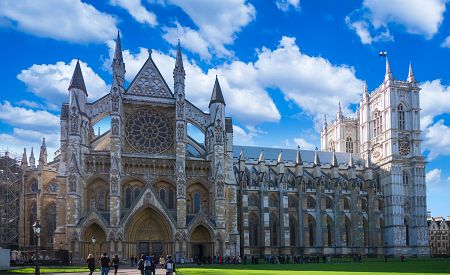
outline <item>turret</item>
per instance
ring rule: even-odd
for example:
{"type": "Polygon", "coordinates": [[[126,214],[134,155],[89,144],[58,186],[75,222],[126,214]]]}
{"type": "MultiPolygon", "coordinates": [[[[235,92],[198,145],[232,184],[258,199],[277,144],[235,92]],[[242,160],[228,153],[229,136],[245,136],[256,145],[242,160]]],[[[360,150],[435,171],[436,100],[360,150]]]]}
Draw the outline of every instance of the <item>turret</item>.
{"type": "Polygon", "coordinates": [[[364,164],[365,171],[365,179],[368,180],[372,180],[373,178],[373,172],[370,157],[371,159],[371,153],[369,149],[367,156],[366,160],[365,158],[365,166],[364,164]]]}
{"type": "Polygon", "coordinates": [[[328,127],[326,113],[324,116],[323,130],[325,133],[328,127]]]}
{"type": "Polygon", "coordinates": [[[214,144],[220,144],[223,142],[225,123],[225,102],[217,76],[216,77],[215,82],[209,106],[210,115],[211,119],[211,124],[214,125],[214,144]]]}
{"type": "Polygon", "coordinates": [[[45,138],[44,136],[41,147],[40,148],[39,165],[41,166],[47,164],[47,151],[46,147],[45,138]]]}
{"type": "Polygon", "coordinates": [[[334,150],[332,154],[331,167],[331,178],[335,179],[339,177],[339,173],[338,171],[339,167],[339,163],[338,163],[335,151],[334,150]]]}
{"type": "Polygon", "coordinates": [[[391,73],[390,63],[387,57],[386,59],[386,70],[385,77],[384,81],[386,82],[390,81],[394,79],[392,72],[391,73]]]}
{"type": "Polygon", "coordinates": [[[365,103],[369,101],[369,96],[367,83],[366,82],[364,86],[363,97],[363,102],[365,103]]]}
{"type": "Polygon", "coordinates": [[[338,111],[336,115],[336,120],[338,120],[338,121],[342,119],[343,119],[343,115],[340,102],[339,100],[338,107],[338,111]]]}
{"type": "Polygon", "coordinates": [[[174,93],[177,94],[183,94],[184,96],[185,90],[185,72],[183,64],[180,42],[178,39],[178,45],[176,59],[175,66],[173,71],[174,85],[174,93]]]}
{"type": "Polygon", "coordinates": [[[283,152],[281,150],[277,158],[277,169],[279,174],[284,174],[285,171],[284,166],[283,152]]]}
{"type": "Polygon", "coordinates": [[[242,147],[240,152],[239,159],[239,170],[240,172],[244,172],[245,170],[245,159],[242,147]]]}
{"type": "Polygon", "coordinates": [[[125,69],[125,65],[123,60],[121,42],[120,35],[119,31],[118,31],[115,50],[114,57],[112,64],[113,78],[113,86],[115,81],[116,83],[117,81],[117,86],[123,87],[124,82],[124,78],[126,70],[125,69]]]}
{"type": "Polygon", "coordinates": [[[408,75],[407,81],[411,83],[415,83],[416,82],[415,77],[413,71],[411,62],[410,61],[408,75]]]}
{"type": "Polygon", "coordinates": [[[70,97],[70,103],[69,101],[70,108],[76,107],[80,111],[84,113],[86,108],[86,104],[88,95],[83,76],[81,69],[79,60],[78,60],[75,67],[73,75],[68,88],[70,97]]]}
{"type": "Polygon", "coordinates": [[[301,156],[300,146],[298,146],[297,149],[295,163],[295,173],[297,177],[302,176],[303,176],[303,162],[301,156]]]}
{"type": "Polygon", "coordinates": [[[28,165],[26,150],[26,149],[25,147],[23,153],[22,157],[21,164],[22,169],[25,169],[28,165]]]}
{"type": "Polygon", "coordinates": [[[355,164],[354,166],[353,155],[351,154],[349,154],[348,169],[349,169],[348,174],[348,178],[351,179],[355,179],[356,177],[355,164]]]}
{"type": "Polygon", "coordinates": [[[264,150],[261,150],[258,160],[259,173],[260,172],[265,172],[265,167],[266,169],[265,162],[264,150]]]}
{"type": "Polygon", "coordinates": [[[29,163],[31,168],[35,168],[35,160],[33,147],[32,146],[31,151],[29,159],[29,163]]]}
{"type": "Polygon", "coordinates": [[[321,164],[318,151],[318,148],[316,147],[315,151],[313,167],[314,167],[313,174],[314,178],[322,176],[321,175],[321,164]]]}

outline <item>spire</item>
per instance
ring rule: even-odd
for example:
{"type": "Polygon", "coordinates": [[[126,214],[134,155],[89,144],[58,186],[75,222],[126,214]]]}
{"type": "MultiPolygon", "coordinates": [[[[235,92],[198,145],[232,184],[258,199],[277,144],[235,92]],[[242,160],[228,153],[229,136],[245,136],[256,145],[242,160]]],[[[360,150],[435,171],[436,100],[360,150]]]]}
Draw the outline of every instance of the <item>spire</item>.
{"type": "Polygon", "coordinates": [[[243,148],[241,148],[239,158],[240,161],[246,159],[244,157],[243,148]]]}
{"type": "Polygon", "coordinates": [[[367,169],[371,168],[371,154],[369,150],[368,153],[366,160],[365,158],[365,168],[367,169]]]}
{"type": "Polygon", "coordinates": [[[282,149],[279,154],[277,159],[277,163],[284,163],[283,156],[283,154],[282,149]]]}
{"type": "Polygon", "coordinates": [[[261,152],[259,156],[258,163],[264,162],[265,160],[264,154],[264,150],[261,150],[261,152]]]}
{"type": "Polygon", "coordinates": [[[298,165],[303,165],[302,159],[301,157],[300,146],[297,147],[296,157],[295,164],[298,165]]]}
{"type": "Polygon", "coordinates": [[[21,162],[22,166],[27,166],[28,164],[27,159],[26,148],[24,148],[24,149],[21,162]]]}
{"type": "Polygon", "coordinates": [[[35,159],[33,149],[33,148],[32,146],[30,155],[29,159],[29,163],[31,167],[34,167],[35,165],[35,159]]]}
{"type": "Polygon", "coordinates": [[[324,119],[323,128],[324,130],[327,129],[328,124],[327,123],[327,117],[325,113],[324,115],[324,119]]]}
{"type": "Polygon", "coordinates": [[[184,78],[185,75],[185,72],[183,64],[182,55],[181,51],[180,40],[178,40],[177,52],[176,59],[175,67],[173,73],[174,77],[178,74],[182,74],[184,78]]]}
{"type": "Polygon", "coordinates": [[[115,53],[114,58],[117,60],[123,61],[122,50],[120,37],[120,33],[118,30],[116,42],[115,53]]]}
{"type": "Polygon", "coordinates": [[[68,88],[69,91],[74,88],[82,90],[87,94],[87,92],[81,69],[80,64],[78,59],[76,65],[70,84],[68,88]]]}
{"type": "Polygon", "coordinates": [[[407,81],[412,83],[415,82],[416,82],[415,77],[413,71],[411,62],[410,61],[408,75],[407,81]]]}
{"type": "Polygon", "coordinates": [[[339,165],[339,163],[338,163],[335,151],[333,149],[332,158],[331,167],[338,167],[339,165]]]}
{"type": "Polygon", "coordinates": [[[337,119],[339,119],[343,117],[343,115],[340,102],[339,100],[338,104],[338,108],[337,119]]]}
{"type": "Polygon", "coordinates": [[[368,87],[367,82],[365,82],[364,89],[364,95],[368,96],[368,87]]]}
{"type": "Polygon", "coordinates": [[[321,165],[318,152],[318,148],[316,146],[315,151],[314,162],[314,166],[319,166],[321,165]]]}
{"type": "Polygon", "coordinates": [[[393,75],[391,71],[390,64],[388,58],[386,58],[386,66],[385,81],[392,80],[393,80],[393,75]]]}
{"type": "Polygon", "coordinates": [[[209,105],[209,106],[214,103],[221,103],[225,105],[224,97],[223,96],[220,85],[218,79],[216,74],[216,77],[215,82],[211,98],[209,105]]]}
{"type": "Polygon", "coordinates": [[[40,148],[40,153],[39,160],[40,164],[42,161],[44,164],[47,163],[47,152],[45,140],[45,138],[44,136],[42,144],[40,148]]]}
{"type": "Polygon", "coordinates": [[[354,168],[355,167],[352,154],[350,152],[349,156],[349,160],[348,165],[350,168],[354,168]]]}

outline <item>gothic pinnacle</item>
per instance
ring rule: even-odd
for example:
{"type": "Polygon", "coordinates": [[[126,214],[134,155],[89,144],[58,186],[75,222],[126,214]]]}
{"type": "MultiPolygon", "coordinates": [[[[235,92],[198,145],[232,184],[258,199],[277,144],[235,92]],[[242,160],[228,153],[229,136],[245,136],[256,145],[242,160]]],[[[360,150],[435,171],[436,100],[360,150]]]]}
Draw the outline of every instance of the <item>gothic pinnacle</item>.
{"type": "Polygon", "coordinates": [[[277,163],[284,163],[283,156],[283,154],[282,149],[279,154],[277,159],[277,163]]]}
{"type": "Polygon", "coordinates": [[[297,165],[301,165],[303,164],[301,156],[300,147],[299,145],[297,148],[296,157],[295,164],[297,165]]]}
{"type": "Polygon", "coordinates": [[[215,82],[211,98],[209,105],[209,106],[214,103],[221,103],[225,105],[224,97],[223,96],[220,85],[218,79],[216,74],[216,77],[215,82]]]}
{"type": "Polygon", "coordinates": [[[83,91],[87,94],[87,92],[84,80],[81,69],[80,64],[78,59],[74,70],[74,71],[68,90],[70,90],[74,88],[79,89],[83,91]]]}
{"type": "Polygon", "coordinates": [[[264,154],[264,150],[261,150],[261,152],[258,159],[258,163],[264,162],[265,160],[264,154]]]}
{"type": "Polygon", "coordinates": [[[114,58],[117,60],[123,61],[122,50],[120,37],[120,33],[118,30],[116,42],[115,53],[114,58]]]}
{"type": "Polygon", "coordinates": [[[321,165],[319,156],[318,152],[318,148],[316,146],[315,151],[314,162],[314,166],[319,166],[321,165]]]}
{"type": "Polygon", "coordinates": [[[413,71],[412,65],[410,61],[408,75],[407,81],[412,83],[415,82],[415,77],[413,71]]]}
{"type": "Polygon", "coordinates": [[[389,59],[388,61],[388,58],[386,58],[386,66],[385,81],[392,80],[393,80],[393,75],[391,71],[389,59]]]}
{"type": "Polygon", "coordinates": [[[331,167],[337,167],[339,166],[336,155],[335,151],[333,149],[332,158],[331,167]]]}
{"type": "Polygon", "coordinates": [[[185,72],[183,64],[182,55],[181,49],[180,40],[178,40],[177,50],[175,67],[173,72],[174,78],[176,74],[182,74],[184,78],[185,75],[185,72]]]}

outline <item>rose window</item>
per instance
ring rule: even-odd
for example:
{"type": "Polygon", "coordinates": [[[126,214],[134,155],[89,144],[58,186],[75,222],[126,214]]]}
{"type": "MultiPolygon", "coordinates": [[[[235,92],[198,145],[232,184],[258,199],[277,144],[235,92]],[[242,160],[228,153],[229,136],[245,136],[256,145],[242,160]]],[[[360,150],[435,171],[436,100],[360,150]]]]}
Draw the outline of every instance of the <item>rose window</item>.
{"type": "Polygon", "coordinates": [[[174,137],[173,124],[171,120],[158,111],[150,109],[138,111],[130,115],[126,121],[125,126],[126,139],[131,146],[137,151],[145,153],[163,153],[171,147],[174,137]]]}

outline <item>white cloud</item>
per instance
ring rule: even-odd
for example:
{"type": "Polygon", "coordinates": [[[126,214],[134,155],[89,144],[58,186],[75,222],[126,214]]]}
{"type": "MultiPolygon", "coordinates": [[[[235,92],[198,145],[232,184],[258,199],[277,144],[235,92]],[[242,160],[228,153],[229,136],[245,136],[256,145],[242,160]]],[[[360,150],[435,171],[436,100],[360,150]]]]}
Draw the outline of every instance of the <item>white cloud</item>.
{"type": "Polygon", "coordinates": [[[442,42],[441,47],[450,48],[450,35],[442,42]]]}
{"type": "MultiPolygon", "coordinates": [[[[28,90],[34,94],[45,99],[46,102],[51,109],[59,108],[61,103],[68,101],[68,89],[70,82],[77,60],[73,59],[69,64],[61,61],[54,64],[45,64],[39,65],[35,64],[27,69],[21,71],[17,76],[17,78],[26,84],[28,90]]],[[[85,63],[80,61],[81,68],[85,82],[88,94],[88,99],[91,101],[100,97],[109,92],[109,87],[102,78],[98,75],[85,63]]]]}
{"type": "Polygon", "coordinates": [[[450,109],[450,86],[446,86],[441,84],[441,80],[437,79],[438,80],[428,81],[424,82],[420,85],[422,89],[420,92],[420,102],[422,110],[421,113],[421,128],[424,129],[433,123],[433,119],[437,116],[444,113],[449,113],[450,109]]]}
{"type": "Polygon", "coordinates": [[[445,6],[448,0],[364,0],[361,8],[353,11],[345,20],[349,29],[353,30],[360,37],[362,44],[368,44],[379,41],[393,41],[394,37],[390,33],[389,29],[393,26],[401,26],[406,32],[414,34],[422,35],[429,39],[436,34],[443,20],[445,10],[445,6]]]}
{"type": "Polygon", "coordinates": [[[149,25],[149,26],[153,27],[157,25],[157,19],[156,15],[152,12],[149,12],[144,6],[141,2],[141,0],[110,0],[110,4],[114,6],[118,6],[124,8],[134,19],[140,23],[149,25]]]}
{"type": "Polygon", "coordinates": [[[4,0],[0,2],[0,18],[5,18],[11,21],[11,24],[4,24],[5,26],[16,27],[22,31],[36,36],[68,41],[75,43],[103,42],[114,37],[117,30],[117,21],[113,16],[99,11],[94,7],[79,0],[48,0],[44,1],[28,0],[16,1],[18,0],[4,0]]]}
{"type": "Polygon", "coordinates": [[[28,109],[11,105],[8,101],[3,102],[5,103],[0,103],[0,119],[1,121],[10,125],[17,126],[27,127],[29,129],[45,131],[51,131],[59,128],[59,117],[50,113],[46,111],[28,109]]]}
{"type": "Polygon", "coordinates": [[[300,138],[294,138],[294,142],[302,149],[311,150],[316,149],[314,148],[318,147],[318,146],[309,142],[303,138],[298,137],[300,138]]]}
{"type": "Polygon", "coordinates": [[[423,144],[425,149],[429,150],[428,159],[430,161],[440,155],[450,155],[450,127],[444,125],[444,120],[440,120],[434,124],[426,129],[423,134],[425,138],[423,144]]]}
{"type": "Polygon", "coordinates": [[[442,173],[441,169],[434,169],[430,171],[426,174],[426,180],[427,184],[435,184],[440,182],[441,180],[441,173],[442,173]]]}
{"type": "Polygon", "coordinates": [[[183,27],[177,22],[175,28],[170,28],[166,27],[162,28],[167,32],[162,37],[171,44],[174,45],[178,42],[178,38],[183,42],[183,46],[192,52],[198,53],[201,58],[207,60],[211,59],[211,55],[209,51],[209,46],[207,41],[196,31],[188,27],[183,27]]]}
{"type": "Polygon", "coordinates": [[[275,5],[276,3],[277,8],[285,12],[286,12],[291,8],[295,9],[296,10],[300,9],[300,0],[276,0],[275,5]]]}
{"type": "Polygon", "coordinates": [[[203,44],[203,41],[207,41],[209,50],[220,56],[230,56],[232,53],[224,47],[227,45],[232,44],[235,38],[235,34],[254,19],[256,13],[255,8],[244,0],[215,1],[205,0],[166,0],[166,2],[180,7],[192,20],[198,28],[199,31],[179,26],[172,28],[164,28],[167,34],[163,37],[174,46],[176,42],[173,37],[174,34],[181,34],[181,40],[183,44],[192,43],[198,43],[194,46],[186,46],[191,50],[199,54],[204,58],[208,56],[203,53],[204,48],[199,46],[203,44]]]}
{"type": "Polygon", "coordinates": [[[233,142],[236,146],[236,144],[241,145],[254,145],[254,139],[253,141],[254,135],[250,132],[245,131],[243,128],[242,128],[238,126],[234,125],[233,126],[233,142]]]}
{"type": "Polygon", "coordinates": [[[449,0],[368,0],[364,0],[363,5],[369,12],[368,16],[371,22],[376,28],[391,23],[401,25],[410,33],[423,35],[428,38],[430,38],[439,31],[438,29],[442,22],[446,4],[449,0]]]}

